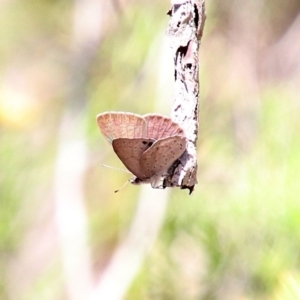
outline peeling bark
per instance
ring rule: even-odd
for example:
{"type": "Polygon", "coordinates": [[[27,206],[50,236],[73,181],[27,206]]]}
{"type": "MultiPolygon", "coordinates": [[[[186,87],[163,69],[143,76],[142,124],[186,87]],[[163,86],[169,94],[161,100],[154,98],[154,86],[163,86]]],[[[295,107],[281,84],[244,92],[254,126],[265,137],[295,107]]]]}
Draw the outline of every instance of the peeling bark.
{"type": "Polygon", "coordinates": [[[191,195],[197,182],[197,154],[196,147],[198,131],[199,101],[199,58],[198,54],[206,16],[205,13],[205,4],[204,0],[198,0],[178,1],[173,1],[173,5],[168,13],[171,18],[166,33],[170,39],[174,59],[175,71],[175,78],[174,97],[171,118],[183,128],[186,134],[187,140],[187,145],[186,152],[173,164],[164,180],[164,187],[173,187],[177,186],[183,189],[188,189],[191,195]]]}

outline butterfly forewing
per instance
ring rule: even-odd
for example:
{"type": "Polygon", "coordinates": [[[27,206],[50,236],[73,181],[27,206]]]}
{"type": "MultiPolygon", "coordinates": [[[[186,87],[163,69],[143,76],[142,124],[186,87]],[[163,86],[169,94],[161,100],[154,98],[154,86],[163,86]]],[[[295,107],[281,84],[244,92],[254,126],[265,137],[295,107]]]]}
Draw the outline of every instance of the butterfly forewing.
{"type": "Polygon", "coordinates": [[[129,171],[133,173],[137,177],[142,180],[148,178],[143,172],[140,165],[140,159],[143,154],[147,149],[151,147],[154,141],[153,139],[136,138],[132,139],[123,138],[120,138],[113,140],[112,145],[115,152],[119,158],[129,171]]]}
{"type": "Polygon", "coordinates": [[[147,125],[147,135],[149,138],[160,139],[176,135],[184,137],[185,135],[183,129],[175,122],[169,118],[158,114],[148,114],[143,117],[146,121],[147,125]]]}
{"type": "Polygon", "coordinates": [[[149,148],[143,153],[140,159],[140,165],[142,173],[149,178],[155,175],[159,174],[163,175],[163,173],[167,171],[172,165],[184,152],[186,148],[186,140],[184,137],[176,136],[172,136],[157,141],[149,148]]]}
{"type": "Polygon", "coordinates": [[[102,113],[97,116],[97,123],[103,135],[111,142],[115,139],[120,138],[141,138],[145,136],[146,132],[146,123],[145,119],[141,116],[134,114],[130,113],[112,112],[102,113]]]}

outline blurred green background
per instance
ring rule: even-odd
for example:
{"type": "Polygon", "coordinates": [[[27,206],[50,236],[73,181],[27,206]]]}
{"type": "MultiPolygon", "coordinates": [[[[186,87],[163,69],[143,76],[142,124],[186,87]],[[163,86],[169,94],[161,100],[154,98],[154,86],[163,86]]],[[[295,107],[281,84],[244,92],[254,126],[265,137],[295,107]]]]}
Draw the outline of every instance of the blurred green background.
{"type": "MultiPolygon", "coordinates": [[[[98,1],[2,0],[0,4],[0,128],[1,132],[0,153],[0,299],[70,299],[66,290],[55,223],[56,205],[53,194],[62,120],[66,114],[75,117],[70,123],[74,132],[83,131],[88,145],[88,158],[83,180],[85,206],[88,228],[88,242],[94,274],[101,274],[120,240],[126,236],[138,204],[140,187],[129,185],[117,194],[112,193],[128,179],[128,174],[101,167],[101,163],[122,167],[109,145],[100,134],[95,122],[96,113],[112,110],[129,111],[142,114],[154,111],[168,115],[171,108],[173,71],[171,56],[161,54],[169,41],[163,36],[169,19],[166,13],[170,6],[168,1],[151,0],[121,1],[98,1]],[[158,89],[166,95],[165,103],[155,103],[158,89]]],[[[242,1],[216,0],[207,2],[207,18],[200,50],[200,128],[198,144],[198,183],[192,196],[178,189],[172,189],[162,228],[150,252],[146,257],[127,293],[126,299],[300,299],[300,41],[300,4],[299,0],[279,1],[242,1]]]]}

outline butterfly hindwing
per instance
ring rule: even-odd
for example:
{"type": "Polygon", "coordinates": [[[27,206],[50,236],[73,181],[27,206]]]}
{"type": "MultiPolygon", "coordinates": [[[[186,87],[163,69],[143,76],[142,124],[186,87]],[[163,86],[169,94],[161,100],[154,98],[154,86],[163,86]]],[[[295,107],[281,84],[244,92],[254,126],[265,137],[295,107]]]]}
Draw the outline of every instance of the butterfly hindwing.
{"type": "Polygon", "coordinates": [[[167,171],[172,165],[184,152],[186,148],[186,140],[184,137],[176,136],[171,136],[157,141],[141,155],[140,162],[141,170],[145,176],[149,178],[153,176],[158,174],[163,175],[163,173],[167,171]]]}
{"type": "Polygon", "coordinates": [[[141,168],[140,163],[140,159],[143,154],[147,149],[151,147],[154,141],[153,139],[136,138],[132,139],[124,138],[120,138],[113,140],[112,145],[115,152],[119,158],[129,171],[133,173],[137,177],[140,179],[145,179],[146,177],[141,168]]]}

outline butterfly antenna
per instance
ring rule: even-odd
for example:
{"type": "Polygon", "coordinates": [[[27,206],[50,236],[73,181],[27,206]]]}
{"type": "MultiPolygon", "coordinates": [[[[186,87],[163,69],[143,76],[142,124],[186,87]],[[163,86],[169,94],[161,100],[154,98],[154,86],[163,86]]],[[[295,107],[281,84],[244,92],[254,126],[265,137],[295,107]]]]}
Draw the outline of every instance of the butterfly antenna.
{"type": "Polygon", "coordinates": [[[101,164],[102,166],[108,168],[116,170],[123,172],[125,172],[131,174],[133,174],[127,170],[115,167],[109,166],[110,165],[101,164]]]}
{"type": "MultiPolygon", "coordinates": [[[[132,175],[132,173],[124,169],[114,167],[103,164],[100,164],[104,167],[105,167],[116,170],[128,173],[132,175]]],[[[122,189],[129,183],[131,179],[128,180],[118,189],[114,191],[116,193],[120,191],[122,189]]]]}
{"type": "Polygon", "coordinates": [[[120,188],[114,191],[116,194],[118,192],[126,186],[130,181],[131,180],[127,180],[120,188]]]}

